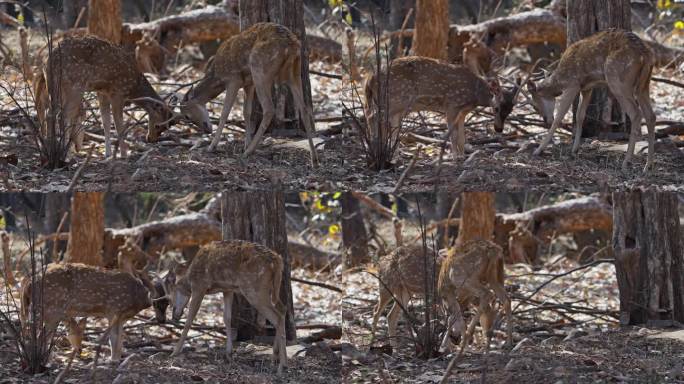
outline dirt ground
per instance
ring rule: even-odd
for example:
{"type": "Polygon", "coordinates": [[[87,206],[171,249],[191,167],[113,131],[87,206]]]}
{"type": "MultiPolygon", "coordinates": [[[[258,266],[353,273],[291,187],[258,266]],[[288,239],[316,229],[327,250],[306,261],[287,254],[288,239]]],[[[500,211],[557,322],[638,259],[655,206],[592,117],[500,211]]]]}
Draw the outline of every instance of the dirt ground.
{"type": "MultiPolygon", "coordinates": [[[[77,180],[75,190],[145,191],[250,190],[280,185],[287,190],[316,190],[330,191],[346,189],[371,192],[391,192],[411,162],[417,141],[415,137],[407,135],[394,158],[394,169],[378,172],[368,169],[361,139],[342,116],[342,104],[351,105],[350,93],[341,80],[312,75],[313,101],[318,134],[315,140],[322,165],[317,169],[311,168],[307,143],[304,139],[268,137],[253,156],[243,161],[239,158],[243,148],[242,95],[235,104],[223,142],[216,153],[206,153],[210,135],[199,133],[187,124],[179,124],[163,135],[161,143],[151,144],[144,142],[146,115],[139,109],[128,109],[126,121],[131,125],[128,141],[132,150],[128,159],[105,160],[99,113],[91,94],[89,115],[85,123],[86,147],[95,144],[94,155],[77,180]]],[[[584,140],[579,157],[570,157],[570,132],[560,129],[554,144],[539,159],[531,156],[530,142],[538,142],[546,131],[530,122],[540,119],[528,107],[520,104],[502,136],[494,136],[490,117],[481,114],[469,120],[467,158],[451,160],[448,148],[443,164],[438,166],[441,149],[440,138],[445,129],[441,116],[425,115],[404,121],[404,130],[420,134],[423,148],[415,166],[408,172],[400,192],[422,192],[436,189],[509,191],[540,190],[547,192],[574,191],[593,191],[604,188],[621,189],[654,184],[684,189],[684,153],[678,146],[684,139],[680,137],[663,138],[657,145],[655,170],[649,175],[641,174],[646,154],[637,154],[635,163],[626,172],[619,169],[627,143],[605,140],[584,140]]],[[[0,100],[0,190],[28,190],[50,192],[66,190],[80,166],[84,163],[87,149],[78,154],[66,167],[52,171],[43,168],[35,147],[35,135],[13,102],[3,95],[0,100]]],[[[652,94],[660,128],[682,119],[684,90],[667,84],[653,82],[652,94]]],[[[167,94],[201,77],[201,70],[190,67],[192,52],[188,52],[172,69],[172,76],[162,81],[151,80],[161,94],[167,94]]],[[[33,115],[33,104],[20,75],[6,67],[2,81],[14,89],[15,97],[33,115]]],[[[340,64],[313,62],[310,69],[339,76],[345,72],[340,64]]],[[[219,96],[209,107],[213,119],[217,120],[221,106],[219,96]]],[[[673,71],[659,71],[656,76],[678,78],[673,71]]],[[[646,142],[639,142],[637,149],[641,149],[646,142]]]]}

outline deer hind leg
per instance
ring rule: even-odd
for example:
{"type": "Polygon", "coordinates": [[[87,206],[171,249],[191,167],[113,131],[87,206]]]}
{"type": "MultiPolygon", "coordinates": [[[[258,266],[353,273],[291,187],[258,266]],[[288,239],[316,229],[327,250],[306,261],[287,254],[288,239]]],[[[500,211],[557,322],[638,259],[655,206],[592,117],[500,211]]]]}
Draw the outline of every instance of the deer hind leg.
{"type": "Polygon", "coordinates": [[[534,156],[539,156],[545,148],[549,145],[553,138],[555,131],[561,124],[565,115],[566,115],[579,91],[577,88],[569,88],[564,91],[556,102],[555,112],[554,120],[551,127],[539,147],[534,151],[534,156]]]}
{"type": "Polygon", "coordinates": [[[446,352],[447,350],[451,350],[451,345],[450,337],[454,332],[462,333],[464,324],[463,313],[457,299],[452,294],[445,299],[446,303],[446,308],[449,314],[447,321],[447,329],[446,331],[440,347],[440,352],[446,352]]]}
{"type": "Polygon", "coordinates": [[[609,79],[608,83],[611,91],[619,103],[622,109],[627,115],[630,118],[631,126],[627,151],[625,158],[622,165],[622,169],[626,170],[634,154],[636,142],[641,134],[641,125],[642,115],[640,109],[627,86],[621,80],[615,79],[609,79]]]}
{"type": "Polygon", "coordinates": [[[273,119],[275,111],[272,99],[272,87],[273,81],[268,75],[254,70],[252,74],[255,90],[263,111],[262,119],[255,135],[243,154],[242,157],[245,158],[252,154],[260,143],[263,135],[273,119]]]}
{"type": "Polygon", "coordinates": [[[112,317],[114,318],[109,319],[109,324],[110,332],[109,336],[110,352],[110,361],[116,361],[120,360],[121,354],[121,331],[122,333],[121,319],[117,316],[112,317]]]}
{"type": "Polygon", "coordinates": [[[252,118],[253,104],[254,100],[255,92],[254,86],[248,86],[244,88],[245,100],[243,108],[243,116],[245,123],[245,149],[248,147],[255,133],[252,118]]]}
{"type": "Polygon", "coordinates": [[[104,95],[98,94],[98,100],[103,130],[104,130],[105,146],[105,157],[107,158],[111,157],[111,140],[110,136],[111,124],[111,107],[110,102],[108,97],[104,95]]]}
{"type": "Polygon", "coordinates": [[[189,306],[188,314],[185,325],[180,338],[171,356],[175,356],[179,355],[183,347],[184,342],[200,307],[203,298],[205,294],[205,290],[194,290],[192,293],[189,306]]]}
{"type": "Polygon", "coordinates": [[[507,338],[505,346],[512,346],[513,342],[512,333],[513,320],[512,315],[511,301],[506,292],[504,285],[496,283],[498,284],[492,284],[491,287],[495,294],[497,298],[503,307],[506,319],[507,325],[506,334],[507,332],[507,338]]]}
{"type": "Polygon", "coordinates": [[[285,330],[285,308],[278,308],[278,304],[271,303],[271,293],[268,289],[263,289],[258,292],[251,291],[243,291],[241,292],[252,306],[260,313],[275,327],[276,331],[273,348],[273,360],[279,360],[279,364],[277,370],[278,374],[282,373],[283,368],[287,367],[286,337],[285,330]]]}
{"type": "MultiPolygon", "coordinates": [[[[123,120],[123,110],[124,104],[122,99],[118,98],[110,98],[110,104],[114,122],[114,125],[117,132],[117,139],[118,137],[117,147],[121,154],[121,158],[127,158],[128,154],[128,150],[126,141],[127,131],[126,127],[123,120]]],[[[117,150],[115,149],[113,156],[116,157],[117,150]]]]}
{"type": "Polygon", "coordinates": [[[213,152],[219,144],[222,133],[225,126],[226,122],[236,98],[239,90],[241,86],[237,81],[230,81],[226,87],[225,94],[224,103],[220,117],[219,122],[217,129],[214,133],[212,141],[208,149],[209,152],[213,152]]]}
{"type": "Polygon", "coordinates": [[[581,140],[583,124],[589,104],[593,91],[592,89],[581,92],[581,97],[579,106],[577,111],[576,120],[576,126],[574,132],[575,137],[573,142],[572,151],[573,154],[577,154],[581,143],[581,140]]]}
{"type": "Polygon", "coordinates": [[[451,153],[456,157],[464,156],[465,152],[465,145],[466,141],[465,134],[465,120],[467,115],[470,111],[470,109],[465,109],[459,111],[455,118],[456,132],[452,132],[452,152],[454,147],[456,151],[451,153]]]}
{"type": "Polygon", "coordinates": [[[374,345],[373,344],[375,340],[375,336],[377,329],[377,325],[380,315],[381,317],[382,312],[387,305],[392,299],[391,295],[385,288],[381,286],[380,289],[380,294],[378,302],[375,308],[375,312],[374,312],[371,330],[371,338],[370,345],[374,345]]]}
{"type": "Polygon", "coordinates": [[[295,105],[298,111],[299,116],[305,128],[308,142],[310,147],[312,167],[318,167],[318,159],[314,143],[312,138],[315,132],[315,128],[312,113],[306,104],[304,100],[302,86],[300,77],[294,78],[294,77],[289,80],[288,85],[292,92],[295,105]]]}
{"type": "Polygon", "coordinates": [[[69,141],[73,146],[75,153],[81,152],[83,139],[82,130],[80,123],[80,117],[82,113],[81,105],[82,99],[80,91],[65,92],[63,103],[63,110],[64,132],[69,141]]]}
{"type": "Polygon", "coordinates": [[[230,360],[232,354],[233,346],[231,324],[232,307],[233,297],[234,296],[232,291],[228,291],[223,293],[224,306],[223,311],[223,317],[227,340],[226,347],[226,357],[230,360]]]}
{"type": "Polygon", "coordinates": [[[397,332],[398,321],[402,312],[401,307],[406,308],[408,303],[410,299],[410,294],[405,290],[407,289],[400,288],[400,290],[395,297],[396,299],[391,309],[387,319],[388,325],[388,333],[390,340],[390,345],[394,348],[398,347],[397,332]]]}
{"type": "Polygon", "coordinates": [[[648,155],[646,164],[643,171],[645,174],[652,168],[655,154],[655,128],[656,116],[652,108],[648,87],[646,87],[646,91],[639,95],[639,105],[646,122],[648,130],[648,155]]]}

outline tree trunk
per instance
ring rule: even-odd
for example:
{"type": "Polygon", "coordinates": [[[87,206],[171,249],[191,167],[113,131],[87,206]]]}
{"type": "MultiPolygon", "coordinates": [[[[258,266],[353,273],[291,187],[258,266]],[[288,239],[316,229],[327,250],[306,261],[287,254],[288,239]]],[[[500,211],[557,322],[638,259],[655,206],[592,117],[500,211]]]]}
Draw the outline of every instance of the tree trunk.
{"type": "Polygon", "coordinates": [[[657,326],[668,326],[675,322],[684,323],[684,248],[678,214],[678,198],[676,193],[658,192],[652,188],[626,192],[614,192],[613,197],[613,251],[620,295],[620,321],[623,325],[646,324],[657,326]]]}
{"type": "Polygon", "coordinates": [[[117,45],[121,44],[122,38],[122,28],[121,5],[120,0],[90,0],[88,14],[88,33],[109,41],[117,45]]]}
{"type": "Polygon", "coordinates": [[[356,267],[369,262],[370,258],[368,252],[368,240],[365,225],[358,200],[353,196],[351,192],[346,192],[342,194],[341,202],[342,208],[342,238],[345,251],[344,254],[344,265],[348,268],[356,267]]]}
{"type": "MultiPolygon", "coordinates": [[[[240,18],[240,31],[258,22],[273,22],[285,26],[297,36],[302,45],[301,60],[301,73],[303,90],[305,102],[308,108],[312,109],[311,84],[310,86],[308,55],[308,46],[305,37],[305,29],[303,17],[303,0],[240,0],[239,8],[240,18]]],[[[297,117],[292,96],[286,86],[278,87],[273,97],[276,108],[276,118],[268,129],[273,134],[287,137],[304,136],[305,129],[297,117]],[[276,121],[279,116],[284,116],[286,121],[276,121]]],[[[254,127],[258,127],[262,112],[260,104],[255,102],[251,118],[254,127]]]]}
{"type": "Polygon", "coordinates": [[[494,195],[490,192],[463,192],[461,199],[461,221],[458,236],[456,242],[457,246],[471,240],[483,239],[486,240],[493,240],[495,219],[496,214],[494,204],[494,195]]]}
{"type": "MultiPolygon", "coordinates": [[[[49,234],[56,232],[65,212],[68,212],[70,204],[68,195],[63,193],[47,193],[43,195],[42,204],[44,204],[44,217],[42,225],[42,233],[49,234]]],[[[56,262],[60,259],[59,255],[63,254],[66,249],[67,243],[63,241],[54,240],[58,242],[55,247],[54,242],[55,241],[51,240],[46,242],[43,248],[43,253],[47,262],[56,262]],[[53,256],[53,250],[57,252],[53,256]]],[[[66,220],[63,227],[59,230],[64,231],[69,229],[69,220],[66,220]]]]}
{"type": "MultiPolygon", "coordinates": [[[[631,10],[629,0],[574,0],[567,2],[567,36],[569,45],[575,42],[601,31],[611,28],[617,28],[631,31],[631,10]]],[[[617,103],[611,96],[609,99],[607,88],[602,86],[594,90],[591,103],[588,108],[583,128],[583,137],[595,137],[609,129],[613,121],[619,122],[618,132],[629,132],[629,124],[622,121],[622,114],[617,103]]]]}
{"type": "MultiPolygon", "coordinates": [[[[287,305],[286,326],[286,332],[287,340],[296,340],[291,282],[290,277],[291,265],[287,249],[287,239],[284,197],[282,191],[259,191],[261,192],[237,193],[223,192],[221,196],[222,202],[222,236],[224,240],[236,239],[249,241],[265,245],[283,257],[284,266],[282,284],[280,293],[282,302],[287,305]]],[[[241,295],[236,294],[233,309],[233,325],[237,330],[237,340],[251,340],[261,332],[258,328],[256,312],[241,295]]]]}
{"type": "Polygon", "coordinates": [[[100,192],[92,192],[82,193],[78,192],[73,195],[72,200],[70,216],[70,229],[66,255],[66,262],[75,263],[81,263],[98,266],[103,266],[103,257],[102,252],[104,241],[104,205],[103,203],[104,193],[100,192]]]}
{"type": "MultiPolygon", "coordinates": [[[[458,196],[459,195],[443,190],[437,192],[437,197],[436,195],[438,216],[441,221],[448,218],[454,203],[458,196]]],[[[458,233],[458,227],[454,225],[440,225],[437,230],[436,235],[436,241],[439,249],[451,247],[454,238],[458,233]]],[[[450,217],[452,219],[460,217],[460,208],[458,203],[450,217]]]]}
{"type": "Polygon", "coordinates": [[[447,60],[447,47],[449,35],[449,5],[448,0],[417,0],[416,9],[416,25],[414,33],[413,51],[415,55],[430,57],[442,60],[447,60]]]}

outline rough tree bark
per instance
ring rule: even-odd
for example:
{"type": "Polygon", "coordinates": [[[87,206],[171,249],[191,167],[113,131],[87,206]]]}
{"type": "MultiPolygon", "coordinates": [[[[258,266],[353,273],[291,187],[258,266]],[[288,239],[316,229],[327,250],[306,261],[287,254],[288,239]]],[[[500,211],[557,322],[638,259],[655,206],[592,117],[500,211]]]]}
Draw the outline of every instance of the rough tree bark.
{"type": "MultiPolygon", "coordinates": [[[[222,193],[222,236],[224,240],[238,239],[263,244],[281,255],[284,263],[283,278],[280,294],[282,302],[287,304],[286,328],[287,340],[296,340],[291,282],[290,277],[291,265],[287,249],[286,217],[284,199],[282,191],[261,191],[245,193],[222,193]]],[[[256,312],[241,295],[236,294],[233,312],[234,325],[237,329],[238,340],[246,340],[253,339],[259,332],[256,312]]]]}
{"type": "MultiPolygon", "coordinates": [[[[68,194],[58,193],[47,193],[42,195],[41,204],[43,204],[45,212],[42,225],[42,233],[53,233],[57,231],[60,222],[65,212],[68,212],[70,205],[68,194]]],[[[47,262],[55,262],[59,261],[59,255],[66,251],[67,241],[58,241],[56,248],[53,241],[47,241],[43,249],[43,253],[47,262]],[[52,252],[53,248],[57,251],[55,256],[57,260],[52,260],[52,252]]],[[[69,229],[69,220],[66,220],[62,229],[64,231],[69,229]]],[[[40,213],[40,207],[36,210],[40,213]]],[[[36,226],[32,222],[32,227],[36,226]]]]}
{"type": "Polygon", "coordinates": [[[344,254],[344,265],[348,268],[359,266],[370,261],[368,250],[368,240],[365,225],[358,200],[353,196],[351,192],[344,192],[341,197],[342,213],[342,218],[341,222],[342,230],[342,238],[345,251],[344,254]]]}
{"type": "Polygon", "coordinates": [[[494,195],[490,192],[464,192],[461,197],[461,219],[458,236],[456,240],[456,246],[471,240],[481,239],[488,240],[493,240],[496,214],[494,204],[494,195]]]}
{"type": "Polygon", "coordinates": [[[88,33],[110,41],[111,42],[118,45],[121,44],[122,38],[121,0],[90,0],[88,12],[88,33]]]}
{"type": "Polygon", "coordinates": [[[677,323],[684,324],[684,248],[678,213],[678,198],[676,193],[659,192],[654,189],[644,189],[625,192],[614,192],[613,197],[613,251],[620,295],[620,321],[623,325],[646,324],[657,326],[670,326],[677,323]]]}
{"type": "MultiPolygon", "coordinates": [[[[303,0],[240,0],[239,6],[240,20],[240,31],[258,22],[273,22],[283,25],[296,34],[302,45],[301,60],[301,74],[305,102],[309,108],[312,108],[311,86],[309,75],[308,48],[303,17],[303,0]]],[[[297,136],[302,136],[305,131],[296,114],[292,97],[286,87],[281,87],[273,96],[277,111],[284,111],[285,121],[274,121],[269,129],[274,134],[288,137],[297,136]],[[284,104],[280,101],[285,100],[284,104]]],[[[253,126],[258,127],[262,112],[259,103],[255,103],[255,107],[252,114],[253,126]]],[[[282,113],[276,113],[276,116],[282,116],[282,113]]]]}
{"type": "MultiPolygon", "coordinates": [[[[629,0],[574,0],[567,2],[567,29],[568,45],[601,31],[611,28],[617,28],[631,31],[631,10],[629,0]]],[[[595,137],[609,129],[612,121],[621,122],[622,114],[617,102],[608,97],[607,87],[600,87],[593,92],[592,99],[584,121],[583,137],[595,137]]],[[[618,132],[629,132],[629,124],[623,122],[618,128],[618,132]]]]}
{"type": "Polygon", "coordinates": [[[102,252],[104,240],[104,193],[100,192],[90,192],[84,193],[78,192],[73,195],[72,199],[70,217],[70,229],[66,255],[65,260],[72,263],[82,263],[90,265],[103,266],[103,256],[102,252]]]}
{"type": "Polygon", "coordinates": [[[443,60],[447,60],[447,46],[449,35],[449,4],[448,0],[417,0],[416,7],[416,25],[414,33],[413,50],[414,54],[418,56],[425,56],[443,60]]]}

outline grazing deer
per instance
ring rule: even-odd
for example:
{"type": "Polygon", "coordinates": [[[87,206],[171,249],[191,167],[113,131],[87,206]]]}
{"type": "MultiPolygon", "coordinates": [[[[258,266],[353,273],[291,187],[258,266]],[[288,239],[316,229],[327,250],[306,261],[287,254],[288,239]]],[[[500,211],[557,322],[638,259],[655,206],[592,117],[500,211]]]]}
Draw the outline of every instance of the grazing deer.
{"type": "Polygon", "coordinates": [[[314,131],[313,114],[305,104],[301,79],[301,45],[296,36],[284,26],[272,23],[258,23],[222,43],[208,68],[204,78],[191,90],[185,96],[180,112],[204,130],[211,130],[211,124],[205,105],[225,90],[224,104],[218,125],[208,151],[214,151],[220,140],[224,126],[240,89],[244,88],[245,98],[243,114],[246,126],[244,158],[254,152],[275,114],[275,109],[272,98],[272,88],[274,84],[286,84],[290,88],[298,114],[305,128],[311,152],[312,165],[316,166],[318,162],[312,138],[314,131]],[[261,122],[255,134],[251,122],[252,107],[255,92],[263,111],[261,122]]]}
{"type": "Polygon", "coordinates": [[[112,115],[117,133],[122,157],[127,157],[126,130],[123,120],[123,108],[126,103],[132,102],[146,110],[149,115],[147,142],[156,142],[162,132],[166,130],[172,122],[174,115],[137,67],[135,56],[108,41],[90,36],[77,38],[66,38],[53,50],[43,72],[43,78],[37,80],[35,94],[38,117],[44,131],[46,124],[46,115],[48,108],[54,106],[60,109],[67,133],[77,152],[81,150],[83,139],[83,131],[79,125],[84,113],[81,108],[83,93],[92,91],[97,93],[105,139],[105,157],[111,157],[110,127],[112,115]],[[59,97],[51,103],[50,97],[59,97]]]}
{"type": "Polygon", "coordinates": [[[174,321],[179,320],[189,301],[189,310],[183,331],[172,356],[180,354],[186,337],[205,295],[222,292],[224,301],[224,320],[227,338],[226,354],[229,359],[232,353],[231,320],[233,293],[238,292],[263,316],[274,325],[276,332],[273,347],[273,360],[279,359],[278,374],[287,366],[285,324],[285,307],[281,302],[279,296],[283,267],[283,262],[280,256],[265,246],[244,241],[234,240],[232,241],[213,242],[203,246],[188,266],[179,266],[166,277],[166,288],[170,297],[174,321]]]}
{"type": "MultiPolygon", "coordinates": [[[[380,258],[378,275],[379,279],[379,299],[374,311],[371,334],[371,345],[374,343],[378,320],[384,309],[393,299],[397,301],[392,307],[387,318],[388,326],[388,333],[391,345],[396,348],[397,344],[396,333],[397,324],[401,313],[401,307],[406,309],[409,301],[414,296],[423,296],[425,292],[425,261],[423,257],[423,245],[400,246],[392,252],[380,258]]],[[[428,266],[432,266],[432,250],[427,250],[428,266]]],[[[437,258],[434,271],[439,271],[441,259],[437,258]]],[[[435,284],[435,276],[428,275],[427,280],[435,284]]]]}
{"type": "Polygon", "coordinates": [[[634,153],[636,140],[641,135],[641,119],[645,118],[648,129],[648,156],[644,172],[651,168],[654,160],[655,124],[656,117],[652,109],[649,93],[650,78],[654,64],[654,53],[635,33],[612,29],[592,35],[569,46],[563,54],[555,71],[551,76],[537,83],[529,82],[528,88],[532,95],[533,103],[547,123],[553,121],[546,136],[534,153],[537,157],[550,143],[556,130],[578,94],[582,96],[577,112],[572,153],[577,154],[580,145],[583,123],[594,86],[606,83],[609,89],[631,121],[631,128],[627,153],[621,168],[626,169],[634,153]]]}
{"type": "Polygon", "coordinates": [[[78,335],[78,324],[71,320],[77,316],[106,317],[109,322],[110,332],[111,360],[116,361],[121,358],[123,337],[123,324],[142,310],[149,307],[151,303],[149,292],[140,280],[126,272],[105,270],[95,267],[77,263],[75,264],[50,264],[44,274],[36,278],[36,288],[31,283],[31,279],[27,277],[22,285],[21,307],[22,323],[26,323],[32,313],[36,312],[38,319],[29,319],[33,321],[42,321],[49,340],[61,321],[66,321],[70,329],[70,339],[72,346],[79,345],[82,334],[78,335]]]}
{"type": "Polygon", "coordinates": [[[450,336],[455,329],[461,331],[461,352],[463,351],[473,333],[475,325],[478,319],[486,338],[486,348],[490,344],[496,312],[491,305],[495,296],[504,307],[507,323],[507,344],[512,344],[512,319],[511,304],[504,286],[503,256],[501,247],[490,241],[482,240],[473,240],[449,250],[446,260],[442,263],[439,275],[438,286],[439,294],[449,314],[447,330],[440,349],[445,351],[450,345],[450,336]],[[462,308],[466,308],[471,303],[477,303],[478,315],[473,317],[466,331],[464,327],[462,308]]]}
{"type": "MultiPolygon", "coordinates": [[[[386,73],[374,74],[368,77],[365,86],[365,108],[372,139],[393,137],[397,139],[402,118],[410,112],[429,111],[445,113],[454,157],[463,156],[465,147],[465,117],[478,106],[499,106],[502,96],[497,80],[487,81],[477,76],[466,67],[454,65],[425,57],[403,57],[390,62],[389,79],[386,73]],[[390,132],[381,132],[386,128],[381,122],[384,117],[388,119],[390,132]],[[384,109],[389,104],[389,111],[381,113],[377,108],[384,109]],[[378,96],[378,77],[382,85],[378,96]],[[389,80],[389,89],[385,86],[389,80]],[[388,95],[389,100],[385,100],[388,95]]],[[[495,129],[499,132],[503,131],[503,124],[495,129]]]]}

